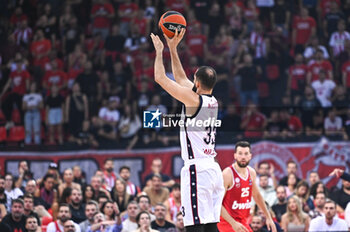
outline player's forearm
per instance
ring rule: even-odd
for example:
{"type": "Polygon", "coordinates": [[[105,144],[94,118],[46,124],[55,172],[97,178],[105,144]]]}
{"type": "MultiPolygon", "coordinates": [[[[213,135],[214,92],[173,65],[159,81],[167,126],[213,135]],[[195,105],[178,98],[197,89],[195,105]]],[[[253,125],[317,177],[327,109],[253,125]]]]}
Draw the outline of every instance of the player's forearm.
{"type": "Polygon", "coordinates": [[[162,52],[157,52],[154,67],[155,76],[155,80],[159,85],[161,81],[164,77],[166,77],[165,72],[165,70],[163,62],[163,57],[162,52]]]}
{"type": "Polygon", "coordinates": [[[227,211],[223,205],[221,208],[221,215],[231,226],[236,222],[230,215],[227,211]]]}
{"type": "Polygon", "coordinates": [[[188,79],[182,65],[180,59],[178,55],[177,50],[176,48],[171,48],[173,49],[170,49],[171,60],[171,64],[174,77],[176,81],[176,82],[180,82],[182,80],[188,79]]]}

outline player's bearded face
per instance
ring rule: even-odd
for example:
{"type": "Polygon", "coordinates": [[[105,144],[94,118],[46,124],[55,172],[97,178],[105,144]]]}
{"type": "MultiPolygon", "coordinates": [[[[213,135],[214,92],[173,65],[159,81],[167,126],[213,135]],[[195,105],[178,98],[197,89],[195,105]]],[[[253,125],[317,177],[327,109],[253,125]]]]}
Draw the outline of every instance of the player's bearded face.
{"type": "Polygon", "coordinates": [[[237,159],[235,160],[240,168],[244,168],[248,166],[250,161],[251,160],[244,160],[246,159],[239,160],[237,159]]]}

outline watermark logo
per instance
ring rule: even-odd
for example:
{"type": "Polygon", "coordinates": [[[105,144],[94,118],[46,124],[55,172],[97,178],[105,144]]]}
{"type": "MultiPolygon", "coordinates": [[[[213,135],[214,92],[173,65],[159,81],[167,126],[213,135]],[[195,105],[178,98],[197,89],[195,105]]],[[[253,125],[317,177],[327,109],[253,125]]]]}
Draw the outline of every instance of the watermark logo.
{"type": "Polygon", "coordinates": [[[143,127],[146,128],[160,128],[161,126],[161,117],[162,113],[161,113],[158,108],[156,111],[144,111],[143,114],[143,127]]]}

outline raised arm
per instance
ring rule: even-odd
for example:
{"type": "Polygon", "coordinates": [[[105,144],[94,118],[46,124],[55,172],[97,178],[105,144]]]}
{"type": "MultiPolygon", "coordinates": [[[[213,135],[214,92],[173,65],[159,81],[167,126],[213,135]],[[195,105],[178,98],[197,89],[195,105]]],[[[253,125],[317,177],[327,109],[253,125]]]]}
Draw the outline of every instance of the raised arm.
{"type": "Polygon", "coordinates": [[[156,50],[156,55],[154,68],[155,76],[155,81],[166,91],[172,96],[189,107],[199,107],[200,99],[198,94],[194,92],[190,88],[182,86],[176,82],[171,80],[166,76],[163,61],[163,52],[164,46],[160,38],[152,33],[151,35],[152,41],[156,50]]]}
{"type": "Polygon", "coordinates": [[[179,34],[177,28],[174,37],[170,39],[164,33],[164,38],[165,36],[170,51],[171,59],[171,64],[174,77],[177,83],[178,83],[182,86],[192,89],[194,84],[188,79],[184,70],[177,52],[177,47],[178,45],[181,41],[183,37],[185,32],[185,28],[182,28],[179,34]]]}

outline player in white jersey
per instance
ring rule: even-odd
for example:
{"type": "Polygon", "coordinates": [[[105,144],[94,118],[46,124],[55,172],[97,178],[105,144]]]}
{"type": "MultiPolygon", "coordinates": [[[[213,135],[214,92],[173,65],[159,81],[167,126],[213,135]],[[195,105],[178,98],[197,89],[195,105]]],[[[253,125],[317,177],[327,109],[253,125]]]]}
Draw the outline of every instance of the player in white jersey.
{"type": "Polygon", "coordinates": [[[185,126],[180,129],[180,137],[182,158],[184,159],[184,166],[181,171],[181,199],[184,224],[187,232],[208,232],[217,231],[217,223],[220,219],[221,206],[224,194],[223,179],[221,170],[217,162],[213,161],[216,154],[215,149],[215,127],[217,120],[218,104],[216,99],[211,94],[216,82],[216,73],[213,68],[206,66],[199,67],[194,76],[194,82],[191,82],[186,76],[177,53],[177,47],[184,35],[185,31],[183,28],[180,32],[176,31],[175,36],[171,39],[164,35],[170,50],[172,69],[176,82],[169,79],[165,74],[162,55],[164,46],[158,35],[150,34],[156,51],[155,68],[155,81],[172,96],[184,104],[182,119],[185,121],[185,126]]]}

